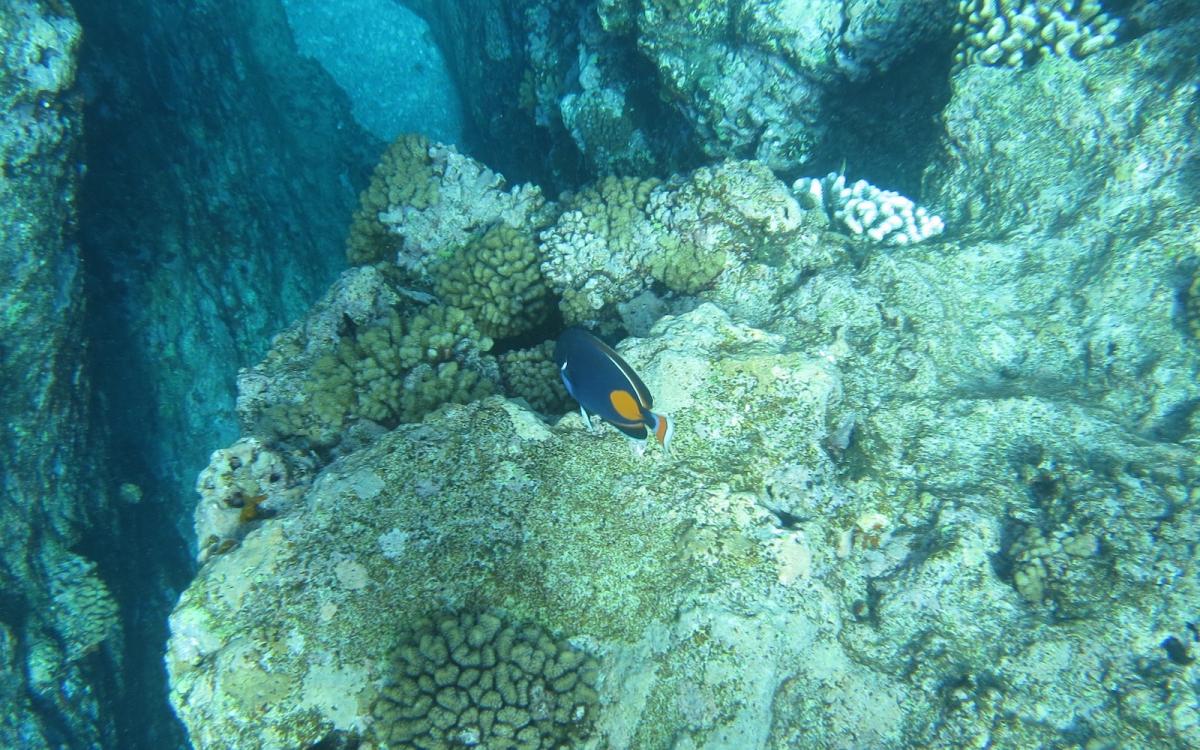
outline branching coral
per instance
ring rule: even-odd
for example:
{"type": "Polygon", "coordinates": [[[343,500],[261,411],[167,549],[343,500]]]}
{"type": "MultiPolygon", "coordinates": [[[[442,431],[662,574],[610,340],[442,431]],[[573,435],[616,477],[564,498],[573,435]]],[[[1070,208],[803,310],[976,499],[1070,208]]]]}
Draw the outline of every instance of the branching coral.
{"type": "Polygon", "coordinates": [[[436,188],[437,203],[431,204],[402,200],[392,201],[377,216],[378,221],[396,242],[397,253],[388,259],[417,279],[426,280],[431,264],[439,261],[493,225],[500,224],[532,231],[545,224],[546,203],[538,187],[527,184],[509,188],[504,177],[450,146],[435,144],[429,147],[431,182],[436,188]]]}
{"type": "Polygon", "coordinates": [[[562,295],[561,308],[568,323],[593,319],[606,304],[634,297],[645,286],[644,260],[651,250],[651,226],[646,212],[650,194],[660,182],[652,179],[606,177],[598,183],[564,199],[564,209],[554,224],[542,233],[541,240],[545,257],[541,270],[562,295]]]}
{"type": "Polygon", "coordinates": [[[404,421],[414,421],[441,402],[466,401],[490,393],[491,383],[480,374],[488,364],[481,356],[493,346],[491,339],[479,333],[471,319],[460,309],[432,305],[410,319],[393,310],[385,320],[343,340],[336,353],[319,358],[313,368],[309,387],[315,412],[320,419],[337,427],[352,419],[367,419],[389,427],[404,421]]]}
{"type": "Polygon", "coordinates": [[[438,189],[428,152],[430,147],[430,142],[421,135],[402,135],[393,142],[385,152],[375,169],[368,187],[360,196],[360,207],[354,214],[347,243],[347,256],[350,264],[367,264],[394,259],[401,245],[401,238],[390,231],[389,226],[380,220],[380,214],[395,206],[408,206],[421,210],[437,204],[439,199],[438,189]]]}
{"type": "Polygon", "coordinates": [[[942,219],[917,206],[909,199],[897,193],[880,189],[863,180],[847,185],[844,175],[831,173],[824,178],[801,178],[792,188],[805,199],[809,206],[823,208],[831,222],[844,227],[856,236],[864,236],[874,242],[891,245],[905,245],[917,243],[939,234],[945,229],[942,219]]]}
{"type": "Polygon", "coordinates": [[[540,345],[527,349],[511,351],[499,356],[501,377],[507,395],[524,399],[536,410],[545,414],[560,414],[571,409],[571,402],[561,381],[553,357],[554,341],[547,341],[540,345]]]}
{"type": "Polygon", "coordinates": [[[463,403],[492,393],[499,378],[495,360],[485,353],[492,348],[492,338],[480,334],[471,318],[460,309],[431,304],[416,314],[406,315],[395,309],[388,310],[380,322],[346,333],[332,349],[312,360],[300,391],[292,400],[278,402],[264,409],[264,425],[279,439],[301,438],[311,446],[326,448],[338,444],[354,429],[387,430],[402,422],[419,421],[422,416],[445,402],[463,403]]]}
{"type": "Polygon", "coordinates": [[[596,320],[606,308],[632,299],[655,281],[680,294],[695,294],[713,282],[730,263],[748,259],[766,246],[781,242],[799,227],[801,211],[784,185],[763,165],[753,162],[729,162],[665,182],[610,177],[566,200],[566,208],[555,223],[541,234],[545,258],[542,269],[562,298],[562,311],[568,323],[596,320]]]}
{"type": "Polygon", "coordinates": [[[542,321],[549,310],[551,291],[540,270],[540,257],[531,233],[498,223],[471,240],[446,259],[431,268],[435,291],[442,303],[462,309],[473,319],[481,332],[496,339],[522,334],[542,321]]]}

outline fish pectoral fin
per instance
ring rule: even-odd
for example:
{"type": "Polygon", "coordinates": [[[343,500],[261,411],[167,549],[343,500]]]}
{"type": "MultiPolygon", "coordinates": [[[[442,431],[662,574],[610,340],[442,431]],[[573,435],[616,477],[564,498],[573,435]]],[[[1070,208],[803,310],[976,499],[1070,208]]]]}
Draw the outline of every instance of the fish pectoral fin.
{"type": "Polygon", "coordinates": [[[581,418],[589,432],[596,432],[596,427],[592,422],[590,416],[581,405],[580,410],[581,418]]]}

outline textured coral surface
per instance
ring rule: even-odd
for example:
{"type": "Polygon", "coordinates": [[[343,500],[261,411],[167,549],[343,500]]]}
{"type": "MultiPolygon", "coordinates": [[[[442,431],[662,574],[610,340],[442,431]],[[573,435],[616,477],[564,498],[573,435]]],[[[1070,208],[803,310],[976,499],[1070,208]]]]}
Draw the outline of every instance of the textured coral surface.
{"type": "MultiPolygon", "coordinates": [[[[353,269],[241,379],[241,431],[287,469],[289,487],[265,490],[267,515],[246,520],[228,502],[217,518],[239,522],[179,602],[167,659],[175,704],[199,748],[262,748],[339,742],[422,747],[441,743],[628,748],[977,747],[1188,747],[1200,743],[1193,663],[1200,466],[1196,460],[1200,357],[1194,335],[1197,218],[1190,193],[1198,24],[1188,19],[1085,54],[1047,56],[1018,70],[974,60],[951,74],[938,157],[926,164],[919,205],[863,184],[849,195],[902,218],[870,243],[829,224],[839,206],[801,206],[813,183],[789,185],[762,160],[730,160],[657,178],[607,176],[550,200],[453,150],[428,144],[439,185],[456,185],[454,203],[390,204],[381,221],[412,250],[353,269]],[[537,381],[554,375],[545,340],[575,321],[586,321],[616,344],[677,427],[670,455],[586,424],[537,381]],[[409,366],[424,356],[487,376],[496,393],[398,416],[361,408],[364,395],[406,396],[409,366]],[[445,335],[451,318],[438,318],[411,350],[401,342],[413,322],[445,309],[530,331],[531,342],[445,335]],[[534,257],[553,300],[533,326],[495,290],[531,271],[534,257]],[[357,404],[311,433],[278,429],[282,410],[312,407],[314,373],[335,402],[357,404]],[[1161,60],[1187,60],[1168,81],[1160,76],[1161,60]],[[575,684],[546,669],[580,664],[575,684]],[[442,265],[472,257],[470,272],[442,265]],[[896,230],[921,240],[887,242],[896,230]]],[[[723,4],[602,4],[600,25],[629,32],[643,24],[697,24],[703,45],[722,36],[723,4]]],[[[742,29],[787,65],[808,64],[802,37],[765,34],[800,22],[786,4],[750,8],[742,29]]],[[[613,61],[585,33],[581,69],[598,78],[579,96],[603,99],[613,61]]],[[[866,207],[847,201],[840,208],[872,238],[866,207]]],[[[534,76],[526,88],[536,115],[546,82],[534,76]]],[[[820,38],[829,27],[817,13],[803,29],[820,38]]],[[[523,53],[496,38],[496,59],[523,53]]]]}

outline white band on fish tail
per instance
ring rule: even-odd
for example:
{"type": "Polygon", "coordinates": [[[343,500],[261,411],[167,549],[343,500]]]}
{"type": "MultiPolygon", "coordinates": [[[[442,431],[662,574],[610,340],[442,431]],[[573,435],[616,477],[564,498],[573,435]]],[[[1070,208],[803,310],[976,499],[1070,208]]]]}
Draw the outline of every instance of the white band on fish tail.
{"type": "Polygon", "coordinates": [[[654,414],[656,436],[663,447],[665,453],[670,454],[670,443],[672,439],[674,430],[674,423],[667,415],[654,414]]]}

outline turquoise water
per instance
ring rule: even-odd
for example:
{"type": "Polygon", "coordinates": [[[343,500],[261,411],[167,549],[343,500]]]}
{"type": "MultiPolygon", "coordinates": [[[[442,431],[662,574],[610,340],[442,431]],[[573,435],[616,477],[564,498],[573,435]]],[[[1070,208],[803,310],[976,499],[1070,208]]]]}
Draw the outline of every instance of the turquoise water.
{"type": "Polygon", "coordinates": [[[1200,528],[1200,219],[1200,20],[1187,0],[678,2],[660,0],[387,2],[9,2],[0,9],[0,250],[9,279],[0,298],[3,436],[0,560],[0,748],[631,748],[635,749],[1200,748],[1196,542],[1200,528]]]}

